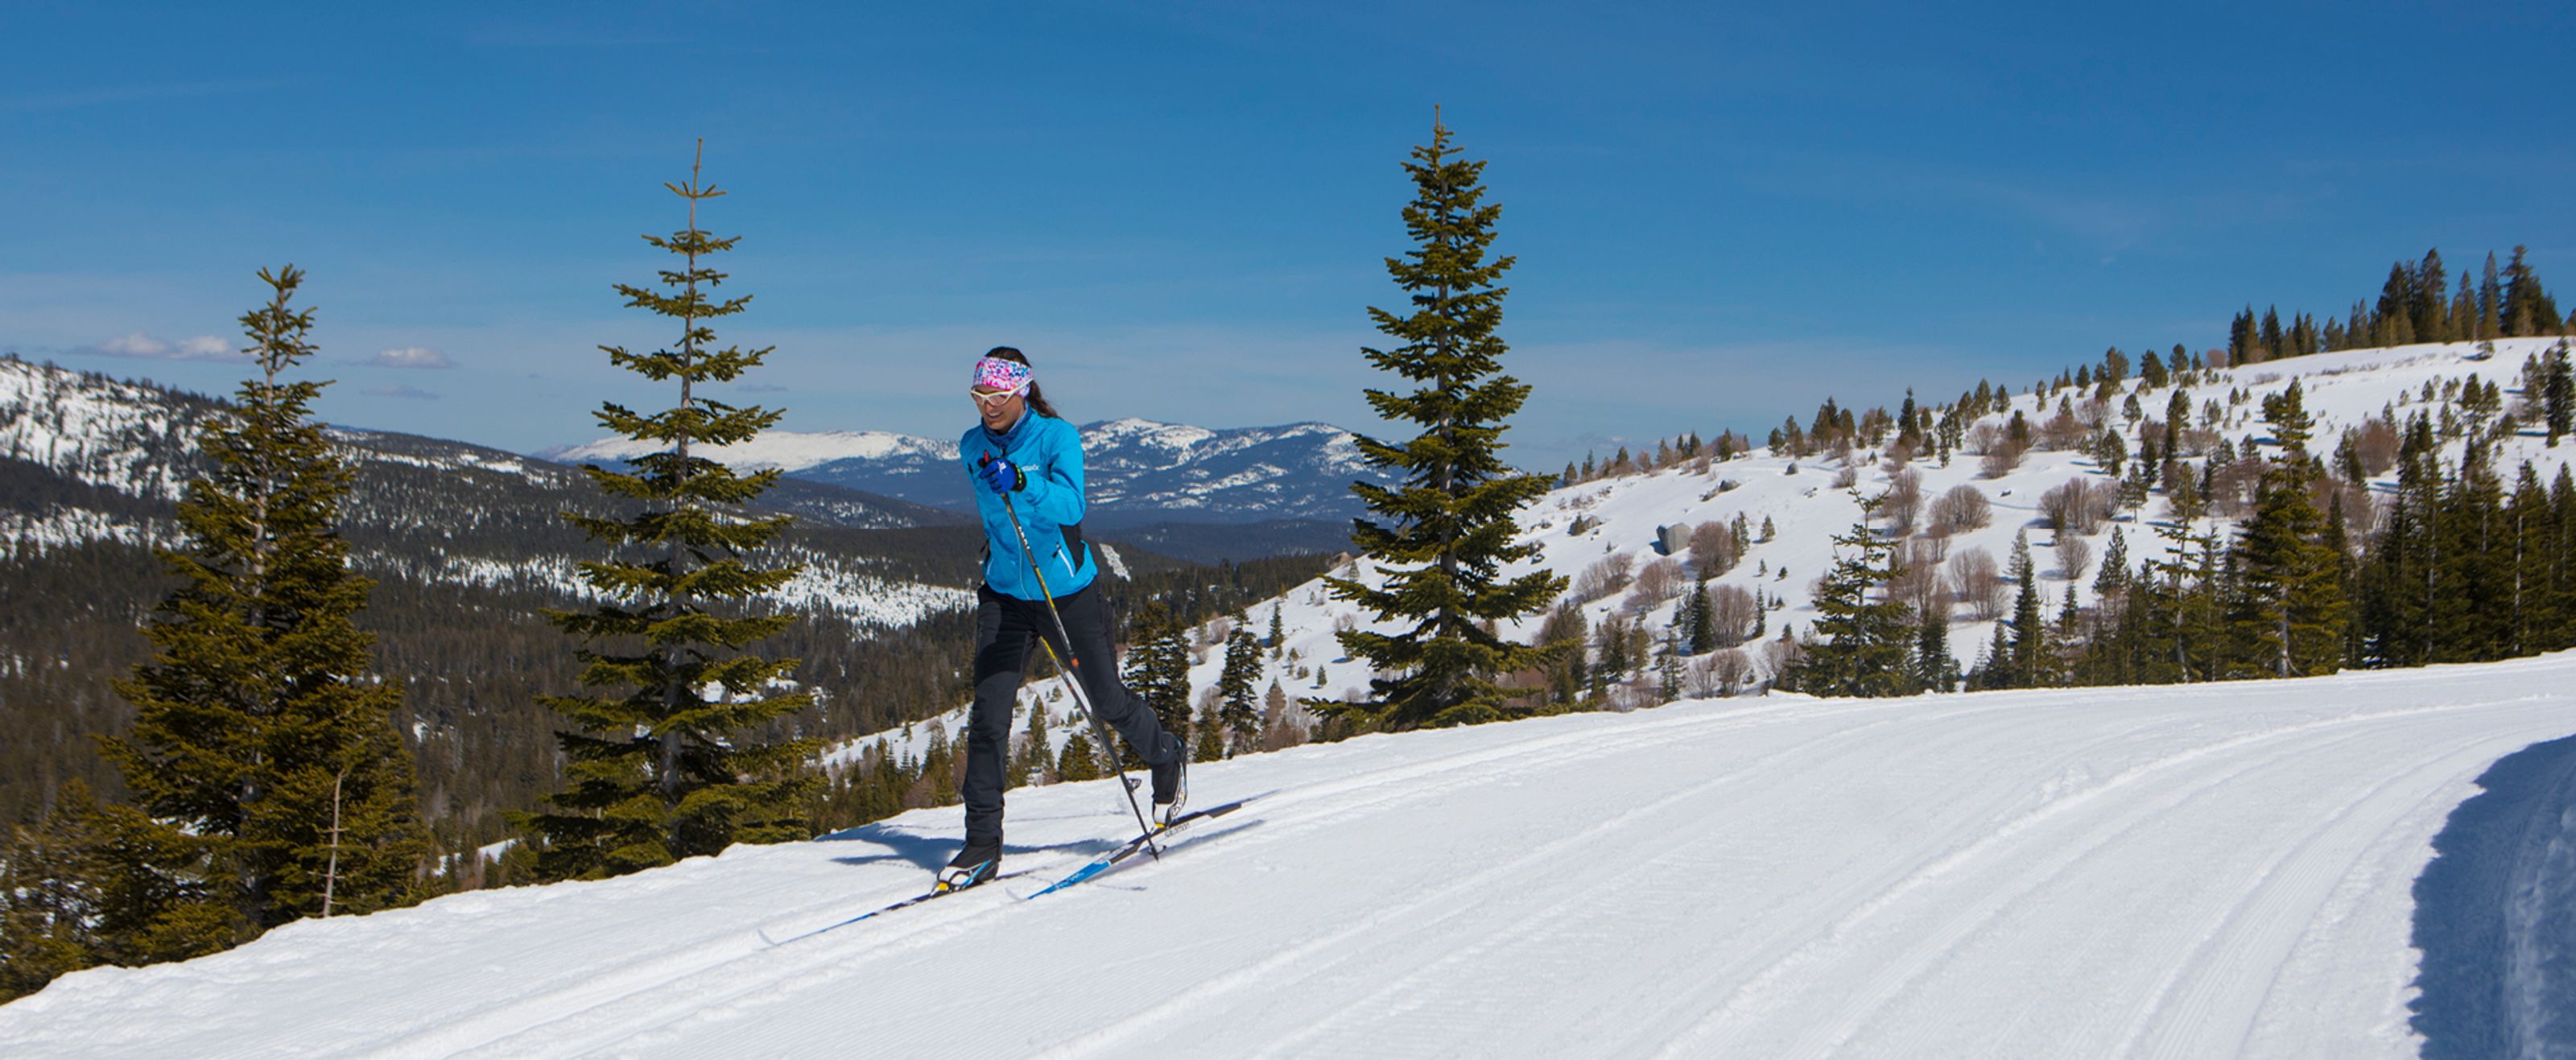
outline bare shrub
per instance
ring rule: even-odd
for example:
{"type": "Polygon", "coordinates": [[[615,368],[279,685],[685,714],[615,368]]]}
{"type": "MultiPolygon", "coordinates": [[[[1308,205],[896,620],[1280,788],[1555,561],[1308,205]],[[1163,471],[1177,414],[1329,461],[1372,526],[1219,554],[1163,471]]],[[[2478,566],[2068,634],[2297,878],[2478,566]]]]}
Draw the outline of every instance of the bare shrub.
{"type": "Polygon", "coordinates": [[[1587,567],[1576,579],[1573,586],[1573,594],[1579,603],[1588,603],[1605,598],[1626,588],[1630,581],[1634,558],[1629,553],[1621,552],[1606,556],[1587,567]]]}
{"type": "Polygon", "coordinates": [[[2093,559],[2093,550],[2087,539],[2061,530],[2057,535],[2054,544],[2054,549],[2059,565],[2059,575],[2069,581],[2081,578],[2089,567],[2093,559]]]}
{"type": "Polygon", "coordinates": [[[1730,648],[1719,651],[1710,657],[1719,683],[1720,694],[1730,696],[1748,686],[1753,675],[1753,667],[1750,659],[1740,649],[1730,648]]]}
{"type": "Polygon", "coordinates": [[[1761,648],[1768,673],[1774,681],[1802,662],[1805,654],[1804,645],[1787,637],[1784,630],[1784,636],[1767,640],[1761,648]]]}
{"type": "Polygon", "coordinates": [[[2005,434],[2001,428],[1991,423],[1977,423],[1968,429],[1964,436],[1964,446],[1968,451],[1982,454],[1990,451],[2004,440],[2005,434]]]}
{"type": "Polygon", "coordinates": [[[2354,447],[2366,476],[2375,477],[2385,473],[2395,464],[2401,449],[2401,440],[2396,431],[2384,422],[2376,419],[2365,421],[2355,434],[2354,447]]]}
{"type": "Polygon", "coordinates": [[[1949,613],[1949,586],[1942,574],[1941,560],[1930,553],[1940,545],[1935,539],[1915,538],[1901,545],[1895,557],[1900,569],[1898,574],[1887,584],[1888,597],[1907,603],[1918,617],[1936,614],[1946,619],[1949,613]]]}
{"type": "Polygon", "coordinates": [[[1742,587],[1731,585],[1717,585],[1710,588],[1710,622],[1717,641],[1721,646],[1734,646],[1742,643],[1751,636],[1754,625],[1760,616],[1760,610],[1753,595],[1742,587]]]}
{"type": "Polygon", "coordinates": [[[1876,514],[1886,519],[1889,533],[1901,536],[1911,533],[1923,503],[1919,474],[1911,469],[1900,471],[1892,477],[1887,488],[1880,496],[1876,514]]]}
{"type": "Polygon", "coordinates": [[[2100,532],[2109,519],[2117,502],[2117,492],[2107,482],[2087,476],[2075,478],[2046,492],[2041,499],[2040,508],[2044,520],[2049,527],[2060,534],[2088,535],[2100,532]]]}
{"type": "Polygon", "coordinates": [[[1958,603],[1967,609],[1973,620],[1986,621],[1997,619],[2002,615],[2006,600],[2008,584],[1993,556],[1979,546],[1954,555],[1949,562],[1949,578],[1958,603]]]}
{"type": "Polygon", "coordinates": [[[1988,449],[1980,459],[1981,473],[1988,478],[1998,478],[2010,473],[2019,467],[2024,454],[2024,446],[2010,441],[2001,441],[1988,449]]]}
{"type": "Polygon", "coordinates": [[[1832,489],[1848,489],[1856,484],[1858,476],[1858,468],[1846,464],[1837,471],[1831,482],[1832,489]]]}
{"type": "Polygon", "coordinates": [[[1703,578],[1716,577],[1732,569],[1741,559],[1735,536],[1730,526],[1722,520],[1711,520],[1698,525],[1691,534],[1688,546],[1689,559],[1695,571],[1703,578]]]}
{"type": "Polygon", "coordinates": [[[2082,442],[2089,433],[2084,424],[2069,412],[2061,411],[2040,425],[2038,432],[2038,443],[2041,448],[2060,451],[2070,449],[2082,442]]]}
{"type": "Polygon", "coordinates": [[[2098,398],[2093,398],[2078,404],[2075,409],[2076,416],[2088,433],[2100,429],[2109,419],[2109,402],[2098,398]]]}
{"type": "Polygon", "coordinates": [[[1704,698],[1732,696],[1745,685],[1752,672],[1751,660],[1740,649],[1729,648],[1692,661],[1685,673],[1686,692],[1695,697],[1704,698]]]}
{"type": "Polygon", "coordinates": [[[2240,519],[2250,515],[2253,509],[2255,489],[2265,468],[2261,458],[2249,456],[2218,465],[2211,470],[2207,499],[2217,514],[2240,519]]]}
{"type": "Polygon", "coordinates": [[[1649,563],[1635,575],[1633,590],[1625,606],[1634,614],[1648,611],[1679,595],[1688,582],[1687,575],[1680,561],[1670,558],[1659,558],[1649,563]]]}
{"type": "Polygon", "coordinates": [[[1984,493],[1975,486],[1964,483],[1955,487],[1931,503],[1928,531],[1933,537],[1947,537],[1953,534],[1985,527],[1991,523],[1991,505],[1984,493]]]}

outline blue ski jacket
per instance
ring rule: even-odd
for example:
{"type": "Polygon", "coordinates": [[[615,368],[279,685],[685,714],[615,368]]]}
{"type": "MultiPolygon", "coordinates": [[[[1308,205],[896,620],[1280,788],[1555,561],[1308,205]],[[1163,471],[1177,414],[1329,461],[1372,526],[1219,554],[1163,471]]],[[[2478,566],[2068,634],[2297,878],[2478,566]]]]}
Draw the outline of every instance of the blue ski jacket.
{"type": "Polygon", "coordinates": [[[995,433],[979,423],[960,438],[960,461],[968,476],[987,538],[984,571],[985,584],[998,593],[1033,602],[1044,596],[1013,531],[1005,505],[1012,505],[1045,576],[1045,589],[1060,599],[1088,586],[1098,576],[1080,527],[1086,510],[1083,461],[1079,430],[1065,421],[1029,410],[1006,432],[995,433]],[[975,473],[986,455],[1013,462],[1025,474],[1025,489],[1006,494],[993,493],[975,473]]]}

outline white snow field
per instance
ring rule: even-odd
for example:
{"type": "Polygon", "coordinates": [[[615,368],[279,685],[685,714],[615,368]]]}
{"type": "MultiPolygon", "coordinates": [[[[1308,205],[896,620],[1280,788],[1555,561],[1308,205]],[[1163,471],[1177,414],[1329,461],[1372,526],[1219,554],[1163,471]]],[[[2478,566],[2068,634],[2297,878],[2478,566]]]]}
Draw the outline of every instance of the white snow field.
{"type": "MultiPolygon", "coordinates": [[[[2498,758],[2576,732],[2576,656],[2288,681],[1849,700],[1745,698],[1354,740],[1198,766],[1193,802],[1252,799],[1242,811],[1173,836],[1170,854],[1043,898],[1023,898],[1130,833],[1132,817],[1107,781],[1013,793],[1003,881],[803,939],[794,938],[919,890],[954,848],[958,810],[920,811],[819,841],[733,851],[613,881],[470,893],[371,917],[295,923],[235,951],[178,965],[79,972],[0,1010],[0,1056],[1095,1056],[2364,1057],[2417,1055],[2413,887],[2446,820],[2498,758]]],[[[2530,967],[2565,968],[2565,939],[2514,939],[2530,967]]],[[[2565,903],[2570,873],[2544,873],[2524,902],[2565,903]]],[[[2523,982],[2524,1007],[2567,1004],[2567,984],[2523,982]]]]}

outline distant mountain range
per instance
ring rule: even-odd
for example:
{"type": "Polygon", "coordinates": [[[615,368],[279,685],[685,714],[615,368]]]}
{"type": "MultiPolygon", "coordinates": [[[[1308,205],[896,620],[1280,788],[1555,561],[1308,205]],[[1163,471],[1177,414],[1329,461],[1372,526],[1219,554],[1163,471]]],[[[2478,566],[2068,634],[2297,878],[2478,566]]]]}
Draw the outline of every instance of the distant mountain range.
{"type": "MultiPolygon", "coordinates": [[[[379,677],[406,683],[406,714],[428,812],[485,841],[500,833],[499,811],[528,805],[554,782],[554,716],[537,698],[577,688],[574,645],[542,619],[541,608],[584,609],[597,599],[577,570],[603,550],[560,516],[567,509],[607,515],[628,506],[601,493],[578,468],[462,442],[335,427],[329,433],[354,477],[338,523],[355,569],[376,582],[360,627],[378,638],[379,677]]],[[[180,543],[175,504],[206,462],[197,438],[224,405],[204,395],[0,357],[0,702],[0,825],[22,820],[68,777],[119,790],[89,738],[123,729],[132,710],[109,686],[149,652],[136,626],[168,591],[172,579],[148,549],[180,543]]],[[[787,482],[763,495],[761,509],[799,517],[773,555],[804,570],[766,602],[808,615],[778,648],[804,660],[794,678],[826,696],[792,723],[802,733],[833,735],[881,730],[948,687],[968,623],[980,538],[949,512],[815,482],[787,482]]]]}
{"type": "MultiPolygon", "coordinates": [[[[1348,487],[1358,479],[1390,484],[1395,478],[1365,463],[1349,431],[1314,422],[1268,427],[1213,429],[1128,418],[1082,425],[1092,528],[1170,555],[1205,560],[1299,551],[1345,550],[1350,519],[1364,510],[1348,487]]],[[[807,433],[770,430],[751,442],[718,450],[712,455],[740,468],[779,468],[790,478],[850,489],[963,514],[971,509],[971,497],[955,442],[876,431],[807,433]]],[[[538,457],[567,462],[623,460],[647,451],[645,445],[621,438],[545,450],[538,457]]]]}

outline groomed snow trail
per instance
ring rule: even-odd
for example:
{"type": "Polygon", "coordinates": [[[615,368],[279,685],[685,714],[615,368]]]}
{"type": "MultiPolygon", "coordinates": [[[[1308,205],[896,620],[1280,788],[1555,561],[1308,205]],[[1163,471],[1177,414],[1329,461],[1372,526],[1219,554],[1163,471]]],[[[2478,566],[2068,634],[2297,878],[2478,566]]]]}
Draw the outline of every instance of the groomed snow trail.
{"type": "Polygon", "coordinates": [[[1192,777],[1201,805],[1250,795],[1252,806],[1181,837],[1170,856],[1034,902],[1018,899],[1122,838],[1123,801],[1104,783],[1013,792],[1005,882],[785,945],[769,945],[917,891],[954,845],[956,810],[926,811],[825,841],[732,852],[617,881],[468,894],[380,916],[293,925],[238,951],[177,966],[79,973],[0,1011],[0,1055],[577,1055],[1996,1056],[2411,1056],[2411,888],[2445,819],[2498,757],[2576,731],[2576,656],[2297,681],[1850,701],[1753,698],[1360,740],[1203,766],[1192,777]]]}

